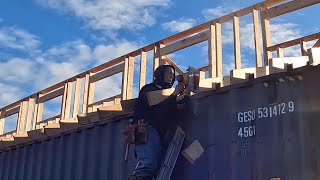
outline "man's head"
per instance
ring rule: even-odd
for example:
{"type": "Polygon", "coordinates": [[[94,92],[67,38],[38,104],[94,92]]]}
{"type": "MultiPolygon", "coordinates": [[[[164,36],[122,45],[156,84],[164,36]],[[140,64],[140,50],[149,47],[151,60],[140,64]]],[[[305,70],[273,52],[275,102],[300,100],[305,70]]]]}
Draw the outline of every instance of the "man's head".
{"type": "Polygon", "coordinates": [[[169,65],[161,65],[155,70],[154,75],[154,83],[162,87],[163,88],[171,88],[175,80],[175,70],[173,66],[169,65]]]}

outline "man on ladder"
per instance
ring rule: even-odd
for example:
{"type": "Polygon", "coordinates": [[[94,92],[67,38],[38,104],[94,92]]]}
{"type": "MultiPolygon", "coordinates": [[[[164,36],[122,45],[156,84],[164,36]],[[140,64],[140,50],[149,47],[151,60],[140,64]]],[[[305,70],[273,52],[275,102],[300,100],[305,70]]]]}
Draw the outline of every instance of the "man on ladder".
{"type": "MultiPolygon", "coordinates": [[[[160,103],[149,107],[147,96],[147,92],[171,88],[175,80],[175,70],[173,66],[169,65],[161,65],[154,71],[154,81],[151,83],[144,86],[140,91],[135,110],[134,119],[133,123],[136,128],[131,128],[135,137],[132,138],[135,145],[135,152],[137,159],[137,163],[132,176],[129,177],[129,180],[152,180],[157,174],[160,167],[160,163],[167,146],[165,142],[169,130],[175,127],[174,123],[175,119],[174,116],[178,110],[184,107],[184,104],[180,104],[177,99],[178,95],[185,90],[185,85],[182,83],[177,84],[173,93],[160,103]]],[[[163,174],[163,168],[160,169],[159,174],[163,174]]],[[[180,152],[181,145],[179,149],[180,152]]],[[[168,149],[169,152],[170,147],[168,149]]]]}

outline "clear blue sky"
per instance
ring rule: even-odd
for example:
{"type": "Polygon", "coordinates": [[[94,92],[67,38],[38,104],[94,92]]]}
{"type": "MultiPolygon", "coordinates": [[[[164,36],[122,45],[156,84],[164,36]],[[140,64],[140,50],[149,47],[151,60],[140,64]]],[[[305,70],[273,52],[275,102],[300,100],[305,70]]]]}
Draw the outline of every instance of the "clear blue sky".
{"type": "MultiPolygon", "coordinates": [[[[33,0],[27,1],[15,0],[1,1],[0,10],[0,106],[2,107],[95,66],[148,44],[207,21],[247,6],[261,2],[256,0],[217,0],[213,1],[205,0],[194,1],[178,0],[97,0],[33,0]]],[[[271,22],[272,26],[278,31],[272,32],[274,43],[288,40],[310,34],[319,32],[320,26],[315,19],[320,17],[320,8],[319,4],[297,12],[282,16],[271,22]]],[[[201,67],[206,65],[207,56],[204,44],[174,54],[170,57],[184,68],[190,65],[201,67]]],[[[244,18],[239,20],[242,30],[242,38],[243,65],[252,67],[253,57],[253,51],[252,46],[245,42],[248,35],[251,31],[246,28],[252,23],[251,18],[244,18]]],[[[224,43],[225,49],[223,59],[226,73],[232,66],[232,38],[228,33],[232,31],[232,26],[228,25],[223,26],[224,43]]],[[[101,96],[107,96],[104,92],[118,92],[120,87],[119,77],[106,81],[102,85],[109,87],[100,92],[101,96]]],[[[295,55],[294,51],[288,51],[286,55],[295,55]]]]}

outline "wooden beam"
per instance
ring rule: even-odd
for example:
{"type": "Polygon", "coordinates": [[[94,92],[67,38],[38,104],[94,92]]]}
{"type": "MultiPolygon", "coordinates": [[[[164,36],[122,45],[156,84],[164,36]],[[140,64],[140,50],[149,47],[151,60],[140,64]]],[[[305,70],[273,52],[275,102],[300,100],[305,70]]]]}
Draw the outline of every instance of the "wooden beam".
{"type": "Polygon", "coordinates": [[[320,47],[320,39],[318,39],[318,40],[313,46],[313,48],[320,47]]]}
{"type": "Polygon", "coordinates": [[[134,70],[134,61],[135,61],[134,57],[130,56],[129,55],[128,61],[129,59],[128,66],[128,75],[127,90],[127,99],[132,99],[133,93],[133,86],[134,70]]]}
{"type": "Polygon", "coordinates": [[[273,51],[277,50],[278,47],[285,48],[300,44],[300,43],[302,40],[306,42],[311,41],[317,39],[319,39],[320,37],[320,33],[316,33],[314,34],[313,34],[306,36],[295,39],[285,42],[271,46],[266,49],[269,51],[273,51]]]}
{"type": "Polygon", "coordinates": [[[5,117],[8,117],[19,112],[20,108],[20,106],[18,106],[16,107],[11,109],[5,112],[5,117]]]}
{"type": "Polygon", "coordinates": [[[87,74],[86,75],[84,79],[84,89],[83,98],[82,113],[87,113],[88,97],[89,89],[89,85],[90,75],[89,73],[87,74]]]}
{"type": "Polygon", "coordinates": [[[26,129],[25,130],[26,116],[28,102],[25,100],[23,100],[20,105],[20,110],[18,116],[17,132],[17,134],[19,134],[24,133],[26,129]]]}
{"type": "Polygon", "coordinates": [[[90,73],[89,76],[90,74],[89,78],[89,82],[88,97],[87,108],[87,112],[93,112],[93,107],[89,107],[88,105],[93,103],[94,102],[94,98],[95,86],[94,82],[90,82],[90,77],[94,75],[94,73],[90,73]]]}
{"type": "Polygon", "coordinates": [[[284,56],[283,49],[284,48],[278,47],[277,52],[277,56],[280,58],[284,56]]]}
{"type": "Polygon", "coordinates": [[[129,62],[128,58],[125,58],[125,65],[122,77],[122,90],[121,92],[122,96],[122,100],[126,100],[127,98],[127,91],[128,75],[128,68],[129,62]]]}
{"type": "Polygon", "coordinates": [[[54,91],[42,96],[42,97],[39,98],[39,102],[42,103],[55,98],[59,96],[63,95],[64,91],[64,88],[59,88],[61,89],[58,89],[54,91]]]}
{"type": "Polygon", "coordinates": [[[263,44],[264,54],[264,64],[265,66],[269,65],[269,59],[273,58],[272,57],[272,53],[268,50],[268,48],[271,44],[270,31],[270,27],[269,20],[266,19],[262,16],[261,15],[262,21],[261,19],[262,29],[263,44]]]}
{"type": "Polygon", "coordinates": [[[153,65],[153,73],[160,65],[160,44],[155,44],[154,49],[153,65]]]}
{"type": "Polygon", "coordinates": [[[284,64],[292,64],[293,69],[294,68],[303,67],[301,66],[306,66],[309,60],[308,56],[303,56],[299,57],[293,57],[277,58],[272,58],[270,61],[270,66],[282,69],[284,69],[286,65],[284,64]]]}
{"type": "Polygon", "coordinates": [[[148,92],[147,95],[149,106],[155,105],[160,103],[164,100],[174,92],[174,88],[169,88],[171,89],[167,89],[155,91],[148,92]]]}
{"type": "Polygon", "coordinates": [[[265,9],[267,10],[263,11],[263,14],[266,19],[270,19],[287,13],[300,9],[310,6],[314,5],[315,4],[320,3],[320,0],[294,0],[280,5],[269,9],[265,9]]]}
{"type": "Polygon", "coordinates": [[[1,111],[0,114],[1,112],[0,117],[0,134],[1,136],[4,132],[5,124],[5,111],[1,111]]]}
{"type": "Polygon", "coordinates": [[[216,45],[216,29],[214,24],[213,23],[210,27],[209,31],[210,33],[208,43],[208,49],[209,71],[209,78],[216,77],[217,75],[217,66],[216,45]]]}
{"type": "Polygon", "coordinates": [[[146,57],[147,53],[146,52],[142,50],[141,52],[140,59],[140,75],[139,79],[140,77],[139,84],[139,90],[145,85],[146,79],[146,67],[147,55],[146,57]]]}
{"type": "Polygon", "coordinates": [[[307,51],[306,42],[303,40],[301,40],[300,43],[301,55],[303,56],[307,56],[307,51]]]}
{"type": "Polygon", "coordinates": [[[124,63],[120,63],[122,64],[117,65],[105,70],[94,75],[90,77],[90,83],[96,82],[107,77],[114,75],[123,71],[124,67],[124,63]]]}
{"type": "Polygon", "coordinates": [[[215,25],[216,31],[216,60],[217,64],[216,62],[217,67],[216,68],[217,73],[217,77],[221,77],[222,75],[222,47],[221,30],[221,25],[220,23],[216,23],[215,25]]]}
{"type": "Polygon", "coordinates": [[[66,102],[67,98],[68,88],[68,82],[65,82],[64,91],[61,102],[61,119],[65,119],[66,102]]]}
{"type": "Polygon", "coordinates": [[[31,98],[31,96],[28,101],[28,109],[27,114],[26,127],[26,131],[30,131],[32,127],[30,126],[32,126],[31,121],[32,121],[32,117],[34,113],[35,98],[31,98]]]}
{"type": "Polygon", "coordinates": [[[202,42],[208,40],[209,36],[209,30],[202,32],[198,34],[194,35],[190,37],[185,38],[181,40],[168,45],[161,49],[160,53],[162,54],[160,55],[167,55],[169,54],[177,51],[191,46],[202,42]]]}
{"type": "Polygon", "coordinates": [[[121,94],[117,95],[110,97],[107,98],[93,103],[88,105],[89,106],[98,106],[106,102],[110,102],[115,100],[115,98],[121,98],[121,94]]]}
{"type": "Polygon", "coordinates": [[[259,17],[258,10],[254,9],[252,9],[253,21],[254,35],[255,51],[256,67],[262,67],[261,49],[260,30],[259,17]]]}
{"type": "Polygon", "coordinates": [[[75,85],[74,101],[73,110],[72,118],[78,117],[77,116],[79,113],[80,98],[81,82],[81,78],[78,77],[76,80],[75,85]]]}
{"type": "Polygon", "coordinates": [[[43,114],[43,110],[44,104],[42,103],[37,103],[36,106],[37,108],[36,121],[35,120],[36,123],[42,121],[43,114]]]}
{"type": "Polygon", "coordinates": [[[72,98],[73,82],[68,82],[67,85],[68,83],[67,88],[67,95],[65,105],[65,112],[63,120],[64,119],[68,119],[70,118],[71,102],[72,98]]]}
{"type": "Polygon", "coordinates": [[[309,62],[310,64],[315,66],[316,65],[320,64],[320,48],[312,48],[308,49],[309,62]]]}
{"type": "Polygon", "coordinates": [[[235,63],[234,61],[235,65],[235,69],[241,69],[241,55],[240,38],[240,34],[239,21],[239,17],[235,16],[233,16],[233,27],[234,43],[234,53],[235,63]]]}
{"type": "Polygon", "coordinates": [[[171,60],[169,56],[165,55],[164,58],[165,61],[170,65],[174,66],[175,70],[180,74],[183,74],[184,72],[171,60]]]}

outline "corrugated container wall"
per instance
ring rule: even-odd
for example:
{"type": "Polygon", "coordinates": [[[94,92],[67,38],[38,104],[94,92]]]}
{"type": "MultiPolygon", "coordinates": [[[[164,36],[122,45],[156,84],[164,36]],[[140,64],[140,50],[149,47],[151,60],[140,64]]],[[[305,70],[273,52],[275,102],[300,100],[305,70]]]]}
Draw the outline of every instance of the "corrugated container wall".
{"type": "MultiPolygon", "coordinates": [[[[276,74],[268,77],[264,77],[245,84],[236,85],[210,92],[203,93],[195,96],[185,111],[179,117],[181,127],[187,134],[182,148],[186,148],[196,139],[200,142],[206,152],[192,164],[180,154],[171,179],[184,180],[269,180],[273,178],[279,178],[283,180],[320,180],[320,85],[314,77],[320,77],[320,67],[307,67],[288,73],[276,74]]],[[[123,120],[111,122],[28,145],[0,153],[0,180],[51,180],[55,179],[72,180],[86,180],[90,179],[101,180],[125,180],[132,171],[135,163],[132,145],[130,149],[129,160],[125,163],[124,158],[126,145],[122,141],[121,129],[128,123],[128,118],[123,120]]]]}

